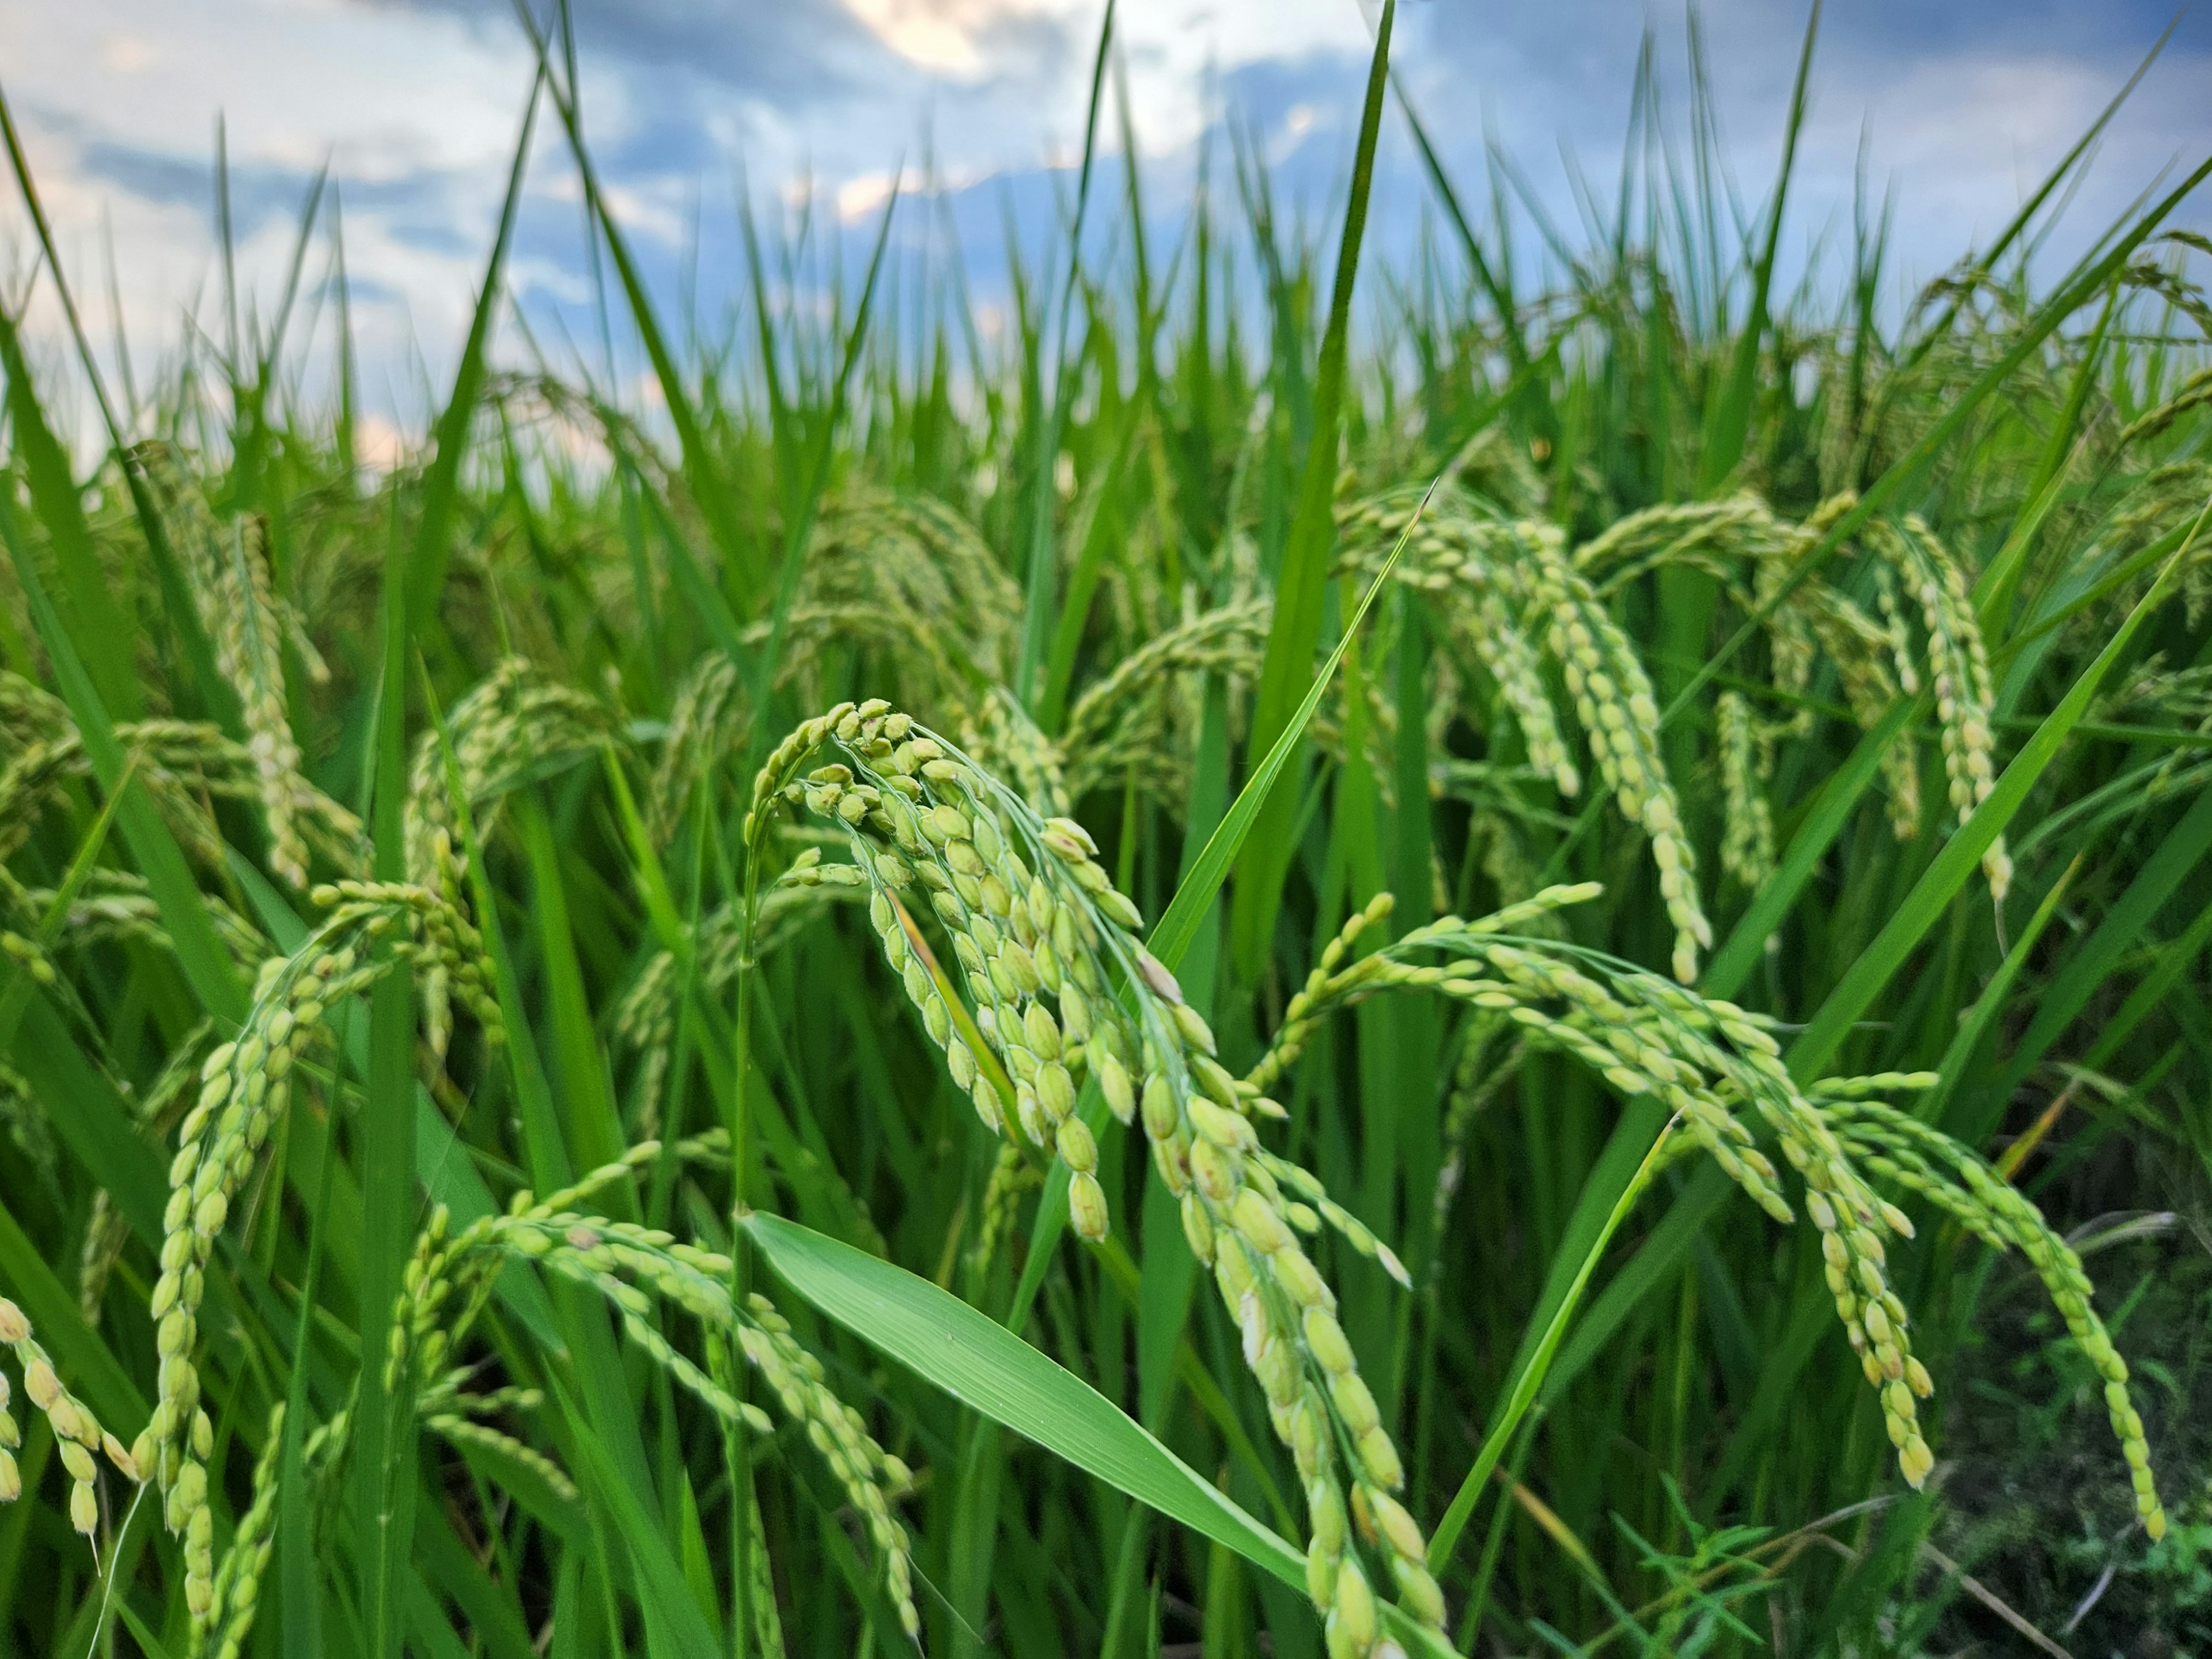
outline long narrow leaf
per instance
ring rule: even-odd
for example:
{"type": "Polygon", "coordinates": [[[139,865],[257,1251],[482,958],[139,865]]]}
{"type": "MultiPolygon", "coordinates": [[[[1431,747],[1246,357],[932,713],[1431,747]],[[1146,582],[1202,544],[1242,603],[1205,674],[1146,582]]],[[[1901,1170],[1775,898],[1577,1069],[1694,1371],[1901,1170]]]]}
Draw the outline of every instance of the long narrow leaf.
{"type": "MultiPolygon", "coordinates": [[[[823,1314],[977,1412],[1024,1435],[1133,1498],[1223,1545],[1288,1584],[1304,1589],[1304,1555],[1243,1510],[1098,1393],[980,1311],[905,1270],[765,1212],[752,1211],[740,1218],[744,1231],[781,1279],[823,1314]]],[[[1420,1634],[1414,1626],[1393,1617],[1401,1640],[1420,1634]]]]}

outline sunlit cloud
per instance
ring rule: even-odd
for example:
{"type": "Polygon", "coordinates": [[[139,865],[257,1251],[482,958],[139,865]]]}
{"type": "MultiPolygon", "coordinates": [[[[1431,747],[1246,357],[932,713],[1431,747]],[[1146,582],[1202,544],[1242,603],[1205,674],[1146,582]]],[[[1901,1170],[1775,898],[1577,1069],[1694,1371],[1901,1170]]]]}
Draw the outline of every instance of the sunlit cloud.
{"type": "MultiPolygon", "coordinates": [[[[365,395],[398,411],[449,363],[479,282],[534,64],[503,0],[0,0],[0,67],[64,254],[110,356],[109,249],[122,333],[142,358],[174,350],[191,330],[221,337],[213,155],[222,117],[240,286],[269,296],[291,259],[299,207],[326,165],[343,216],[365,395]]],[[[741,196],[772,210],[817,203],[831,224],[860,235],[893,193],[946,192],[945,210],[902,206],[894,230],[915,244],[955,226],[981,307],[1004,301],[1004,214],[1032,239],[1055,222],[1082,134],[1102,0],[826,0],[729,7],[721,0],[576,0],[586,127],[614,217],[668,304],[684,284],[711,327],[742,279],[736,212],[741,196]]],[[[1899,268],[1924,278],[2001,222],[2118,88],[2165,21],[2149,0],[1960,0],[1943,9],[1875,0],[1829,12],[1785,252],[1801,264],[1823,233],[1848,225],[1863,130],[1873,190],[1896,192],[1899,268]]],[[[1158,213],[1179,214],[1190,199],[1202,137],[1232,113],[1258,143],[1292,217],[1318,223],[1342,183],[1373,18],[1361,0],[1120,0],[1103,146],[1119,149],[1125,97],[1158,213]]],[[[1598,181],[1618,166],[1638,39],[1655,29],[1662,80],[1679,124],[1688,73],[1681,0],[1401,0],[1396,60],[1404,85],[1464,184],[1480,189],[1489,134],[1521,157],[1537,198],[1571,228],[1577,210],[1562,151],[1598,181]]],[[[1765,191],[1777,154],[1802,19],[1764,0],[1705,0],[1700,9],[1721,113],[1723,160],[1747,202],[1765,191]]],[[[2072,211],[2086,236],[2177,158],[2193,165],[2209,142],[2201,89],[2212,81],[2212,21],[2189,21],[2108,134],[2072,211]]],[[[541,119],[510,277],[520,302],[584,323],[593,296],[575,172],[556,122],[541,119]]],[[[1426,193],[1395,119],[1386,125],[1373,234],[1384,251],[1407,246],[1426,193]]],[[[28,270],[27,225],[13,201],[0,202],[0,275],[28,270]]],[[[57,338],[50,295],[29,318],[34,338],[57,338]]],[[[307,268],[312,283],[329,269],[326,217],[307,268]]]]}
{"type": "Polygon", "coordinates": [[[1031,8],[1016,0],[844,0],[855,15],[890,48],[919,67],[956,76],[973,76],[988,70],[984,37],[996,26],[1033,15],[1031,8]]]}

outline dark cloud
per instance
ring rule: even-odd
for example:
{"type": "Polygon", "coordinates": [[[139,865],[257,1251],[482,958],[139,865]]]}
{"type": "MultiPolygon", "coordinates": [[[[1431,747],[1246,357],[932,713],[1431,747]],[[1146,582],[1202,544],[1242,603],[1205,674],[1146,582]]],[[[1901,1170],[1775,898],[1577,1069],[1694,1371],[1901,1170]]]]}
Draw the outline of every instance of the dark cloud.
{"type": "MultiPolygon", "coordinates": [[[[1787,257],[1805,258],[1821,231],[1848,224],[1862,132],[1868,136],[1872,188],[1897,188],[1902,262],[1923,279],[1996,228],[2157,41],[2171,16],[2166,0],[1856,0],[1825,8],[1813,64],[1808,119],[1795,176],[1787,257]]],[[[1664,121],[1679,149],[1686,137],[1692,20],[1697,21],[1717,108],[1721,160],[1753,206],[1773,177],[1808,8],[1758,0],[1711,0],[1693,9],[1676,0],[1584,0],[1534,6],[1499,0],[1410,0],[1401,73],[1462,180],[1484,181],[1486,128],[1520,160],[1541,200],[1571,226],[1577,211],[1561,153],[1571,154],[1602,197],[1617,179],[1638,52],[1651,40],[1664,121]]],[[[2053,258],[2065,258],[2176,155],[2193,165],[2212,143],[2204,112],[2212,86],[2212,13],[2184,17],[2158,63],[2108,132],[2068,234],[2052,244],[2053,258]]]]}
{"type": "MultiPolygon", "coordinates": [[[[1095,11],[1057,20],[1012,15],[971,39],[987,70],[975,77],[934,76],[880,42],[840,0],[578,0],[574,20],[586,73],[587,131],[602,177],[657,216],[629,240],[667,325],[695,263],[700,325],[712,336],[742,295],[735,191],[741,161],[767,221],[792,178],[811,170],[827,192],[861,175],[920,163],[927,128],[939,166],[968,183],[939,208],[904,204],[894,246],[940,255],[948,222],[977,300],[1004,308],[1019,259],[1034,270],[1068,210],[1073,171],[1042,163],[1079,143],[1095,11]],[[696,256],[682,230],[699,203],[696,256]]],[[[1794,184],[1784,273],[1794,283],[1824,229],[1848,224],[1861,118],[1875,114],[1874,184],[1899,190],[1899,264],[1924,279],[1998,224],[2166,27],[2160,0],[1851,0],[1829,7],[1814,72],[1814,109],[1794,184]]],[[[1680,0],[1401,0],[1397,68],[1472,206],[1486,198],[1486,135],[1498,135],[1571,245],[1583,240],[1562,149],[1576,156],[1599,198],[1612,201],[1639,46],[1650,31],[1668,120],[1679,141],[1687,123],[1688,9],[1680,0]]],[[[1229,64],[1190,96],[1230,115],[1267,163],[1280,229],[1328,265],[1350,161],[1366,63],[1358,51],[1270,54],[1266,39],[1235,40],[1229,64]]],[[[1720,116],[1722,158],[1753,206],[1771,181],[1804,20],[1799,0],[1705,0],[1699,10],[1720,116]]],[[[425,279],[465,291],[489,241],[503,165],[344,177],[346,212],[386,246],[436,257],[386,292],[393,305],[426,306],[425,279]]],[[[2086,231],[2100,228],[2178,150],[2192,164],[2211,139],[2200,94],[2212,81],[2212,12],[2188,21],[2104,148],[2097,185],[2075,210],[2086,231]]],[[[556,185],[573,170],[551,122],[544,122],[514,251],[530,315],[552,324],[543,338],[592,337],[580,209],[556,185]]],[[[136,145],[82,113],[42,119],[73,144],[86,175],[124,197],[213,214],[212,158],[136,145]]],[[[1376,264],[1404,264],[1436,204],[1396,117],[1388,122],[1369,234],[1376,264]]],[[[1143,179],[1156,269],[1164,268],[1189,222],[1200,149],[1149,150],[1143,179]]],[[[233,216],[241,240],[296,218],[312,170],[249,163],[231,169],[233,216]]],[[[356,6],[424,18],[423,35],[452,37],[451,21],[520,52],[522,29],[503,0],[351,0],[356,6]]],[[[1206,142],[1217,221],[1237,235],[1243,221],[1232,147],[1218,125],[1206,142]]],[[[1092,221],[1094,257],[1127,236],[1118,166],[1103,174],[1092,221]]],[[[857,270],[872,216],[842,228],[825,210],[816,217],[817,246],[857,270]]],[[[363,247],[356,296],[380,289],[363,247]]],[[[1138,48],[1139,70],[1158,75],[1164,54],[1138,48]]]]}
{"type": "MultiPolygon", "coordinates": [[[[208,161],[187,161],[163,153],[101,139],[85,141],[80,155],[86,173],[149,202],[169,205],[188,203],[212,210],[214,168],[208,161]]],[[[234,212],[240,210],[238,181],[234,179],[234,212]]],[[[249,215],[255,210],[250,188],[245,207],[249,215]]]]}
{"type": "MultiPolygon", "coordinates": [[[[720,0],[574,0],[571,9],[578,51],[588,68],[620,72],[648,95],[666,92],[680,110],[704,96],[735,94],[793,115],[848,100],[926,96],[930,78],[884,44],[853,12],[836,0],[783,3],[720,0]]],[[[1011,15],[992,21],[972,35],[980,58],[991,68],[979,83],[958,88],[958,96],[971,97],[1055,83],[1076,44],[1061,21],[1048,16],[1011,15]]],[[[521,32],[510,0],[354,0],[380,9],[421,11],[462,17],[485,28],[521,32]]],[[[545,28],[552,14],[541,0],[532,8],[545,28]]]]}
{"type": "MultiPolygon", "coordinates": [[[[2135,62],[2156,40],[2175,13],[2164,0],[1855,0],[1823,9],[1817,57],[1832,66],[1905,65],[1960,52],[1982,58],[2023,54],[2060,54],[2099,62],[2135,62]]],[[[1610,76],[1633,61],[1647,27],[1665,45],[1684,40],[1692,8],[1637,0],[1575,0],[1575,3],[1528,5],[1507,0],[1413,0],[1401,10],[1409,29],[1454,68],[1486,72],[1507,69],[1532,76],[1537,86],[1553,88],[1610,76]]],[[[1719,76],[1769,77],[1790,71],[1806,22],[1807,7],[1756,0],[1711,0],[1694,9],[1702,23],[1711,63],[1719,76]]],[[[2212,51],[2212,11],[2184,12],[2169,49],[2178,58],[2212,51]]]]}
{"type": "MultiPolygon", "coordinates": [[[[473,202],[475,180],[468,176],[425,170],[397,178],[368,179],[337,176],[336,181],[348,211],[373,212],[389,222],[394,239],[429,252],[457,252],[472,249],[481,239],[474,227],[462,227],[455,215],[463,200],[473,202]]],[[[100,137],[88,137],[78,149],[79,164],[88,176],[149,203],[201,209],[213,222],[218,194],[212,143],[206,159],[191,159],[100,137]]],[[[238,241],[248,240],[271,222],[296,223],[313,190],[314,174],[311,170],[233,161],[226,168],[233,232],[238,241]]]]}
{"type": "MultiPolygon", "coordinates": [[[[572,10],[577,51],[585,72],[587,126],[596,162],[612,177],[708,178],[710,195],[724,190],[726,168],[778,147],[781,166],[821,166],[838,176],[889,166],[927,124],[995,164],[1034,159],[1043,144],[1040,126],[1065,114],[1052,106],[1088,40],[1056,17],[1014,14],[992,20],[969,34],[982,70],[956,82],[941,80],[889,47],[839,0],[574,0],[572,10]],[[594,82],[617,87],[623,102],[620,122],[592,121],[589,94],[594,82]]],[[[353,0],[363,6],[461,18],[490,34],[522,39],[522,27],[507,0],[353,0]]],[[[532,0],[543,27],[553,14],[546,0],[532,0]]]]}

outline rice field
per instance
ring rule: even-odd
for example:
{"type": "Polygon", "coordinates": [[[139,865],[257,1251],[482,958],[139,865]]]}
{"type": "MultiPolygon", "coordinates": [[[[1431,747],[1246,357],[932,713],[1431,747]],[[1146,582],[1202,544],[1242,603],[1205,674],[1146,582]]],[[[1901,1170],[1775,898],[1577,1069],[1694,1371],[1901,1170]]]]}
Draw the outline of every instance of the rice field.
{"type": "MultiPolygon", "coordinates": [[[[23,288],[0,303],[0,1653],[177,1656],[1277,1655],[2172,1653],[2208,1633],[2204,1218],[2212,1154],[2212,244],[2175,223],[2212,167],[2194,156],[2066,266],[2035,256],[2099,130],[1937,283],[1907,290],[1870,201],[1839,254],[1788,290],[1778,275],[1813,40],[1773,180],[1747,202],[1723,182],[1702,80],[1680,128],[1647,77],[1618,208],[1551,224],[1505,158],[1455,177],[1389,77],[1387,3],[1345,188],[1313,236],[1231,130],[1168,246],[1115,119],[1109,34],[1059,239],[1014,270],[1010,325],[981,330],[957,255],[888,235],[941,200],[895,198],[850,252],[811,222],[748,221],[746,299],[720,336],[676,325],[601,195],[557,49],[547,52],[471,326],[436,416],[396,466],[366,464],[339,222],[319,190],[301,216],[291,282],[239,334],[122,374],[76,327],[82,273],[46,243],[24,268],[75,335],[31,331],[23,288]],[[539,336],[510,302],[505,258],[537,122],[573,150],[605,278],[599,303],[654,395],[539,336]],[[1361,258],[1377,143],[1395,124],[1425,167],[1427,233],[1407,258],[1361,258]]],[[[13,184],[47,236],[12,125],[13,184]]]]}

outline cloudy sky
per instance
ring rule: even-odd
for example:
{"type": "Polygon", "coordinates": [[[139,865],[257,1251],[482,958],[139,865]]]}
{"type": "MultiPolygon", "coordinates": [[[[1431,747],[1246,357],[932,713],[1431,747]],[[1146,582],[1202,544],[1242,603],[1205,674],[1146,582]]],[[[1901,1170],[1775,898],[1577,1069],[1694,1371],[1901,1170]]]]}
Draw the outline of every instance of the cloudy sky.
{"type": "MultiPolygon", "coordinates": [[[[0,75],[63,247],[103,340],[112,328],[103,272],[112,243],[123,326],[141,358],[173,348],[189,317],[213,337],[222,329],[212,206],[216,123],[224,120],[243,286],[267,294],[287,259],[299,204],[325,161],[340,187],[367,396],[403,417],[452,357],[492,229],[533,62],[507,0],[0,0],[0,75]]],[[[860,224],[883,199],[895,167],[933,155],[986,288],[996,269],[1003,215],[1040,226],[1081,142],[1085,80],[1103,0],[575,0],[588,134],[623,222],[672,307],[684,288],[710,319],[738,293],[734,204],[743,179],[763,203],[814,193],[821,215],[860,224]]],[[[2168,21],[2166,0],[1830,0],[1790,234],[1797,255],[1846,227],[1862,132],[1872,179],[1895,192],[1902,267],[1925,278],[1994,230],[2118,88],[2168,21]]],[[[1608,192],[1619,161],[1638,43],[1649,27],[1677,94],[1686,59],[1683,0],[1401,0],[1399,64],[1453,164],[1473,179],[1486,129],[1521,158],[1537,191],[1572,223],[1564,153],[1608,192]]],[[[1286,193],[1319,222],[1347,161],[1370,25],[1358,0],[1121,0],[1117,30],[1138,136],[1163,218],[1186,200],[1200,132],[1228,112],[1260,136],[1286,193]]],[[[2162,172],[2212,154],[2212,7],[2197,7],[2109,132],[2068,221],[2086,233],[2119,212],[2162,172]]],[[[1730,167],[1753,198],[1771,177],[1803,16],[1801,0],[1705,0],[1700,7],[1730,167]]],[[[589,294],[573,168],[545,122],[532,163],[513,279],[524,306],[580,326],[589,294]]],[[[1393,126],[1377,203],[1380,234],[1403,243],[1420,214],[1421,187],[1393,126]]],[[[0,273],[13,296],[29,265],[23,218],[10,191],[0,210],[0,273]]],[[[900,234],[924,239],[933,216],[909,215],[900,234]]]]}

